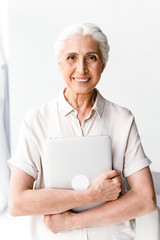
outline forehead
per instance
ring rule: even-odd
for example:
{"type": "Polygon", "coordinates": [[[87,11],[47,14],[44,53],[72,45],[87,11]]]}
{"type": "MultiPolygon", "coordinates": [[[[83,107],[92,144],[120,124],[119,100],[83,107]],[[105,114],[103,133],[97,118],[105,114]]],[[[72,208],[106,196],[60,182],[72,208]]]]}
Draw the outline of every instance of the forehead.
{"type": "Polygon", "coordinates": [[[62,49],[62,54],[73,53],[73,52],[79,54],[81,53],[94,52],[100,53],[99,44],[97,41],[92,38],[92,36],[88,35],[74,35],[65,41],[63,51],[62,49]]]}

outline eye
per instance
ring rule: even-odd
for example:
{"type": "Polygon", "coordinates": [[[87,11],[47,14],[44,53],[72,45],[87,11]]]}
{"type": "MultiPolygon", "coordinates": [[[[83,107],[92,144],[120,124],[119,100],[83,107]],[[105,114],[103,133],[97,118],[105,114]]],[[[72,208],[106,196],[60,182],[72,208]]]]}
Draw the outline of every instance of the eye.
{"type": "Polygon", "coordinates": [[[76,60],[76,56],[72,55],[68,57],[67,60],[71,61],[75,61],[76,60]]]}
{"type": "Polygon", "coordinates": [[[98,58],[94,55],[91,55],[87,57],[87,60],[90,61],[96,61],[97,59],[98,58]]]}

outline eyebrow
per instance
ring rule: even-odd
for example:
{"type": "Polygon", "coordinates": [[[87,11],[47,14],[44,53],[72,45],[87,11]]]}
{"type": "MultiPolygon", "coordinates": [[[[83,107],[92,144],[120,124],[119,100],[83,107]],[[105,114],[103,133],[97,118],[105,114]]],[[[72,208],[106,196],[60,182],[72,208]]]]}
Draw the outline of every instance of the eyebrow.
{"type": "MultiPolygon", "coordinates": [[[[99,54],[101,53],[94,51],[90,51],[92,52],[87,52],[86,55],[93,54],[101,55],[99,54]]],[[[68,53],[67,52],[66,56],[71,55],[78,55],[78,53],[72,52],[68,53]]]]}
{"type": "Polygon", "coordinates": [[[89,54],[95,54],[99,55],[101,53],[94,51],[86,53],[89,54]]]}
{"type": "Polygon", "coordinates": [[[65,54],[65,56],[70,55],[76,55],[78,54],[74,52],[70,52],[70,53],[65,54]]]}

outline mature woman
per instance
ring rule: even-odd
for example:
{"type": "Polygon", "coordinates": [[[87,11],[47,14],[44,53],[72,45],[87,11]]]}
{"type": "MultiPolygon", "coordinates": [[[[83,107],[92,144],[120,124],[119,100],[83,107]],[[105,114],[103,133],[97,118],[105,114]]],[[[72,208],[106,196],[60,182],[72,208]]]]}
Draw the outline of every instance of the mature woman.
{"type": "Polygon", "coordinates": [[[101,95],[95,87],[99,81],[106,64],[108,58],[109,46],[106,37],[99,27],[93,24],[77,24],[68,27],[60,34],[55,45],[56,47],[56,54],[60,70],[66,83],[66,87],[61,95],[57,98],[39,107],[28,112],[23,121],[18,145],[16,153],[9,161],[12,170],[10,188],[9,206],[12,216],[32,215],[31,220],[32,237],[34,240],[67,239],[94,240],[135,239],[135,223],[134,218],[156,210],[156,203],[154,190],[151,176],[149,168],[150,161],[144,153],[133,116],[130,111],[116,104],[110,102],[101,95]],[[50,188],[44,188],[42,163],[44,160],[44,143],[47,138],[82,136],[92,136],[95,135],[108,135],[112,138],[113,170],[107,172],[99,177],[96,182],[87,189],[78,191],[72,190],[65,190],[50,188]],[[69,209],[99,201],[105,201],[106,203],[95,208],[79,213],[74,213],[69,209]],[[129,188],[128,193],[125,189],[121,181],[120,175],[126,178],[129,188]],[[124,194],[120,195],[121,189],[124,194]]]}

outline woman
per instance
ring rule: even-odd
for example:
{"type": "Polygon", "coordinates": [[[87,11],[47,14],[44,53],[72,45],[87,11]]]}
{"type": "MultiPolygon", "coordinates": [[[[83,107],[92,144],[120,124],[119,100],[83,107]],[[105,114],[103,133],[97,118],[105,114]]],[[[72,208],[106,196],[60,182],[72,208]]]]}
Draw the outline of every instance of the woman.
{"type": "Polygon", "coordinates": [[[153,185],[149,167],[150,162],[144,153],[133,116],[130,111],[106,100],[101,95],[95,87],[99,81],[106,64],[108,57],[109,46],[106,37],[99,27],[93,24],[76,24],[68,27],[60,34],[55,45],[56,49],[56,54],[60,70],[66,83],[66,87],[60,96],[44,105],[30,111],[25,117],[23,122],[18,146],[14,157],[8,161],[12,169],[10,188],[9,206],[12,216],[31,215],[32,238],[35,240],[48,239],[87,239],[91,240],[104,239],[118,239],[122,240],[135,238],[135,223],[134,218],[156,210],[156,203],[153,185]],[[97,181],[87,189],[79,191],[48,188],[43,188],[43,174],[42,163],[44,160],[44,153],[43,148],[46,138],[80,136],[88,136],[90,135],[110,135],[112,141],[113,163],[113,169],[119,169],[120,171],[113,170],[107,172],[99,177],[97,181]],[[87,211],[77,214],[68,210],[76,207],[99,201],[106,201],[107,203],[87,211]],[[126,179],[130,189],[127,193],[122,183],[120,175],[126,179]],[[121,190],[126,193],[120,195],[121,190]]]}

